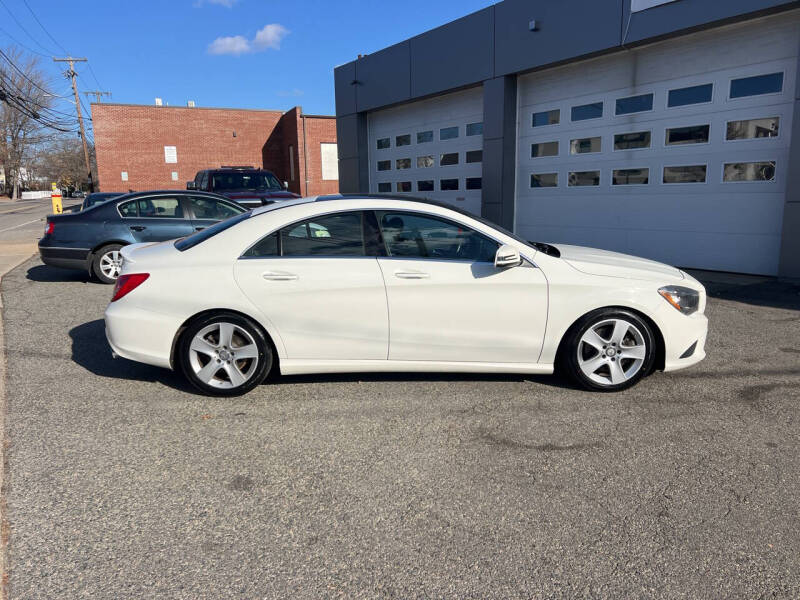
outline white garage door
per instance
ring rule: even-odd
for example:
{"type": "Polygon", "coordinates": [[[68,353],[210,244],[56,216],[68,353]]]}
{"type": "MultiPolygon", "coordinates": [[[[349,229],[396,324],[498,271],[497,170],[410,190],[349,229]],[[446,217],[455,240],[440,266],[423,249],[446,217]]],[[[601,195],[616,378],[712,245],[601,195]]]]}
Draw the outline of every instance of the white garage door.
{"type": "Polygon", "coordinates": [[[468,90],[370,113],[369,120],[370,191],[374,193],[400,193],[431,198],[450,203],[480,215],[481,208],[483,125],[482,88],[468,90]]]}
{"type": "Polygon", "coordinates": [[[516,231],[528,239],[580,244],[635,254],[686,267],[766,274],[777,274],[788,157],[800,31],[797,11],[667,41],[633,51],[520,77],[519,84],[516,231]]]}

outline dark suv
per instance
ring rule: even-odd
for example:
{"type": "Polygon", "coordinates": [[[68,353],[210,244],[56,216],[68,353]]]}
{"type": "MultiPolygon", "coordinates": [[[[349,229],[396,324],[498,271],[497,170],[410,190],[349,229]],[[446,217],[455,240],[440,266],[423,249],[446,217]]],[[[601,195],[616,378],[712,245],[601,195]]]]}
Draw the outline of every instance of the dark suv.
{"type": "Polygon", "coordinates": [[[210,169],[199,171],[193,181],[187,182],[187,189],[205,191],[220,194],[248,208],[251,208],[283,200],[301,197],[287,190],[274,174],[266,170],[249,167],[223,167],[216,169],[210,169]]]}

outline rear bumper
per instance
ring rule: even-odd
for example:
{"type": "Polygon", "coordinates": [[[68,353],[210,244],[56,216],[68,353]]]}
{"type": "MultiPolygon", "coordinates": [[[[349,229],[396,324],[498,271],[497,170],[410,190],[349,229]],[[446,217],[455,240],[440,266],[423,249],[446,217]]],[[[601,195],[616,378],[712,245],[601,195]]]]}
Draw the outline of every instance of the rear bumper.
{"type": "Polygon", "coordinates": [[[88,259],[91,251],[87,248],[73,248],[50,246],[42,245],[40,241],[39,248],[40,257],[43,263],[50,266],[69,269],[84,270],[88,270],[88,259]]]}
{"type": "Polygon", "coordinates": [[[173,341],[181,323],[180,319],[128,305],[122,300],[109,304],[105,312],[106,337],[113,351],[123,358],[152,365],[172,369],[171,358],[173,341]]]}

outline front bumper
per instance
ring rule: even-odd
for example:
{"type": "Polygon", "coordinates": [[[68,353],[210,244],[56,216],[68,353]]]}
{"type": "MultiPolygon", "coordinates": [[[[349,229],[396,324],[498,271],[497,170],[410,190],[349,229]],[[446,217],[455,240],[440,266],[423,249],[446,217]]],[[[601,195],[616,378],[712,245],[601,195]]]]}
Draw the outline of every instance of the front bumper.
{"type": "Polygon", "coordinates": [[[669,307],[679,319],[670,318],[672,324],[662,328],[665,340],[665,358],[664,371],[668,372],[686,368],[698,363],[706,357],[705,348],[708,329],[708,318],[703,314],[695,314],[687,317],[669,307]]]}

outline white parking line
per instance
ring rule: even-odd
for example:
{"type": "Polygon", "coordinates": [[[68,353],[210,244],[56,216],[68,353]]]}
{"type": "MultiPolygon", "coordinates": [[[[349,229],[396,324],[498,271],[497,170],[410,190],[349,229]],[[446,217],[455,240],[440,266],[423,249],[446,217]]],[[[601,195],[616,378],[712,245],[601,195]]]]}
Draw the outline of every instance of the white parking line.
{"type": "Polygon", "coordinates": [[[34,223],[42,220],[41,219],[41,218],[33,220],[10,227],[4,229],[0,229],[0,233],[7,231],[9,231],[25,225],[34,223]]]}

